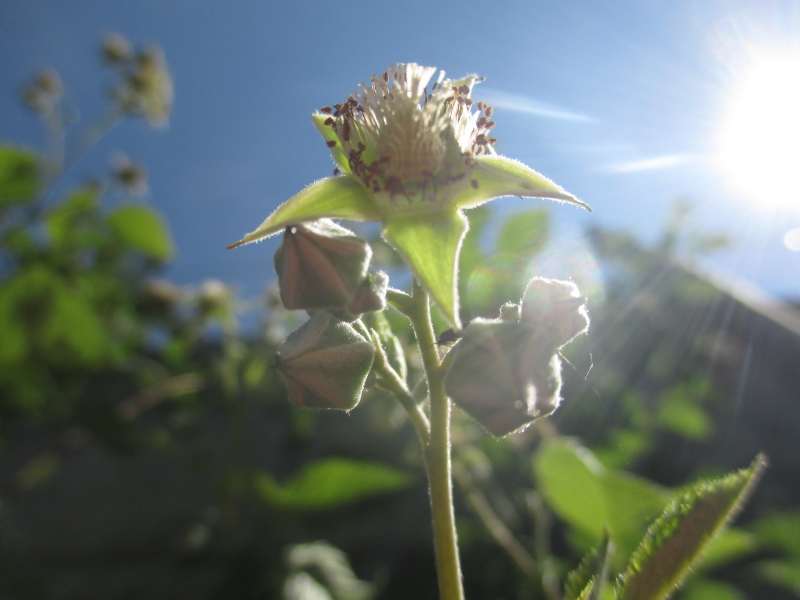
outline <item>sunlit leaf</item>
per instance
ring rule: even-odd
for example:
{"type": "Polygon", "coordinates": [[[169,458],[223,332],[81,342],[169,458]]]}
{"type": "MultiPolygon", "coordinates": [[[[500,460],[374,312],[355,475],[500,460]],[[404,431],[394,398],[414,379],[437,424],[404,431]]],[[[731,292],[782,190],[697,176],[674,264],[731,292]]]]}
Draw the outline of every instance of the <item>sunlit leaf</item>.
{"type": "Polygon", "coordinates": [[[267,473],[258,473],[254,482],[256,493],[267,503],[282,509],[295,510],[316,510],[329,509],[369,497],[401,489],[411,484],[411,476],[407,473],[382,464],[337,458],[328,458],[310,465],[284,483],[278,483],[267,473]]]}
{"type": "Polygon", "coordinates": [[[173,244],[166,224],[160,214],[153,209],[145,206],[133,205],[117,209],[108,216],[108,223],[124,243],[135,249],[156,260],[165,261],[171,258],[174,252],[173,244]]]}
{"type": "Polygon", "coordinates": [[[37,192],[39,175],[38,159],[36,155],[12,146],[0,146],[0,204],[14,202],[18,202],[32,199],[37,192]]]}
{"type": "Polygon", "coordinates": [[[720,479],[700,482],[683,493],[670,504],[663,515],[656,520],[649,530],[642,543],[632,557],[618,588],[618,599],[623,600],[660,600],[669,597],[686,576],[713,539],[739,510],[762,473],[765,465],[763,457],[759,456],[750,467],[720,479]]]}

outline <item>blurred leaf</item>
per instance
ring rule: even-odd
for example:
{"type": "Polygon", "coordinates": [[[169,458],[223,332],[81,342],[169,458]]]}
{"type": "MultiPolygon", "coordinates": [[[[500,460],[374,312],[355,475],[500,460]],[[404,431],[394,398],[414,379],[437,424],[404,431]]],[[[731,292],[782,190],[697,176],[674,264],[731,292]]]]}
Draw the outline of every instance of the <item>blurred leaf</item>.
{"type": "Polygon", "coordinates": [[[564,600],[598,600],[601,596],[604,585],[607,577],[610,555],[612,548],[610,539],[607,531],[605,531],[598,547],[587,554],[576,569],[569,573],[565,585],[564,600]]]}
{"type": "Polygon", "coordinates": [[[657,418],[660,425],[665,428],[681,435],[689,439],[698,440],[706,439],[713,432],[713,426],[705,411],[692,400],[684,397],[670,397],[660,403],[657,418]]]}
{"type": "Polygon", "coordinates": [[[667,498],[666,491],[649,481],[624,472],[605,469],[587,449],[564,439],[548,441],[533,459],[539,490],[556,514],[579,532],[590,536],[592,545],[598,543],[605,527],[610,525],[612,537],[622,556],[627,556],[636,546],[651,520],[663,510],[667,498]]]}
{"type": "Polygon", "coordinates": [[[23,201],[33,199],[37,191],[38,185],[38,158],[35,154],[10,146],[0,146],[0,204],[23,201]]]}
{"type": "Polygon", "coordinates": [[[756,547],[756,540],[754,535],[741,529],[731,528],[726,528],[715,538],[711,542],[698,564],[694,566],[694,571],[707,571],[751,553],[756,547]]]}
{"type": "Polygon", "coordinates": [[[171,258],[174,252],[173,244],[166,225],[159,213],[148,207],[135,205],[120,208],[111,213],[108,218],[109,225],[125,243],[156,260],[165,261],[171,258]]]}
{"type": "Polygon", "coordinates": [[[734,586],[728,583],[706,579],[696,579],[690,584],[682,596],[682,600],[746,600],[746,596],[734,586]]]}
{"type": "Polygon", "coordinates": [[[800,558],[800,511],[794,511],[771,515],[760,519],[752,528],[758,537],[760,544],[768,548],[782,550],[791,554],[795,557],[800,558]]]}
{"type": "Polygon", "coordinates": [[[519,258],[509,254],[492,256],[479,264],[473,270],[467,281],[467,294],[466,298],[470,316],[474,317],[479,316],[492,318],[496,316],[501,306],[507,302],[519,302],[526,284],[525,275],[525,265],[519,258]]]}
{"type": "Polygon", "coordinates": [[[67,199],[48,211],[44,217],[45,226],[55,246],[61,246],[72,237],[75,231],[74,226],[75,220],[81,215],[97,207],[99,199],[97,191],[91,188],[82,188],[74,193],[67,199]]]}
{"type": "Polygon", "coordinates": [[[720,479],[700,482],[683,493],[671,503],[663,515],[652,525],[640,546],[631,558],[628,568],[619,581],[618,598],[626,600],[660,600],[669,597],[707,548],[710,542],[739,510],[763,471],[765,463],[763,457],[759,455],[750,467],[720,479]]]}
{"type": "Polygon", "coordinates": [[[324,542],[314,542],[292,546],[286,554],[286,561],[290,571],[284,591],[285,599],[308,600],[318,597],[312,594],[326,593],[323,597],[335,600],[368,600],[375,595],[375,586],[358,578],[353,571],[345,553],[333,546],[324,542]],[[289,595],[291,581],[292,591],[304,593],[299,595],[289,595]],[[300,575],[305,575],[309,579],[301,580],[300,575]],[[318,587],[311,584],[312,580],[318,587]]]}
{"type": "Polygon", "coordinates": [[[283,600],[335,600],[326,588],[306,572],[292,573],[287,579],[284,585],[283,592],[283,600]]]}
{"type": "Polygon", "coordinates": [[[407,473],[379,463],[358,461],[339,458],[328,458],[312,464],[302,470],[283,484],[279,484],[267,473],[257,473],[254,484],[256,493],[267,503],[282,509],[297,510],[315,510],[330,509],[365,498],[401,489],[409,485],[412,477],[407,473]]]}
{"type": "Polygon", "coordinates": [[[800,596],[800,559],[795,558],[788,560],[784,560],[778,559],[762,561],[757,564],[757,568],[762,577],[770,582],[793,592],[796,596],[800,596]]]}
{"type": "Polygon", "coordinates": [[[591,535],[595,543],[600,539],[605,525],[609,523],[610,508],[607,503],[606,493],[602,480],[603,467],[596,460],[589,451],[567,440],[558,439],[547,442],[534,456],[534,468],[540,492],[555,513],[571,526],[591,535]]]}
{"type": "Polygon", "coordinates": [[[549,214],[546,210],[539,209],[512,214],[503,224],[498,235],[496,247],[498,253],[506,253],[514,255],[524,261],[532,257],[543,249],[546,245],[549,233],[549,214]]]}
{"type": "Polygon", "coordinates": [[[606,501],[610,509],[608,518],[615,544],[619,551],[620,557],[627,557],[633,552],[653,519],[663,511],[669,496],[666,490],[647,480],[625,472],[608,470],[602,475],[602,482],[606,495],[606,501]]]}

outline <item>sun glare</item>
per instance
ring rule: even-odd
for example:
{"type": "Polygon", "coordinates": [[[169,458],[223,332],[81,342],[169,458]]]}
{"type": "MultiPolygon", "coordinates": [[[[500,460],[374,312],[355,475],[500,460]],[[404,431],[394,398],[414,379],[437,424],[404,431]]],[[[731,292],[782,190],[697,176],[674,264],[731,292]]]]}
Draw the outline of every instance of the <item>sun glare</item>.
{"type": "Polygon", "coordinates": [[[725,175],[732,189],[766,208],[780,208],[800,211],[800,51],[792,54],[775,54],[762,56],[741,73],[734,85],[723,118],[718,144],[717,163],[725,175]]]}

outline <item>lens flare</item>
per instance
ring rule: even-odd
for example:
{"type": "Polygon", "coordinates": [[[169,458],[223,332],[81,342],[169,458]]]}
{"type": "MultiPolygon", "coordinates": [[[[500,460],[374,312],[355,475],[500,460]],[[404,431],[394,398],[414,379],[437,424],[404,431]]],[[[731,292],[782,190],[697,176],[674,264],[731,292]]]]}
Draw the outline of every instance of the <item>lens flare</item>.
{"type": "Polygon", "coordinates": [[[717,164],[725,175],[732,189],[766,208],[776,208],[800,211],[800,90],[800,51],[779,53],[765,53],[749,63],[749,67],[742,70],[735,84],[723,119],[718,141],[717,164]]]}

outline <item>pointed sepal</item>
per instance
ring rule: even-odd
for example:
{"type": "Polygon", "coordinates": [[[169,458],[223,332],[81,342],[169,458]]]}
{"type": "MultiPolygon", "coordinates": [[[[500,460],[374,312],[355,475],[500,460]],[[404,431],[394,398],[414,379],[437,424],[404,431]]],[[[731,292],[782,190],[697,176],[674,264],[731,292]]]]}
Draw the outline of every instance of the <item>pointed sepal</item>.
{"type": "Polygon", "coordinates": [[[581,201],[546,177],[520,162],[506,157],[494,155],[476,157],[476,165],[470,176],[471,185],[457,196],[452,203],[458,208],[465,209],[476,207],[497,197],[512,196],[546,198],[569,203],[591,210],[589,206],[581,201]]]}
{"type": "Polygon", "coordinates": [[[383,236],[400,254],[411,269],[414,276],[428,292],[437,304],[446,320],[455,327],[460,329],[458,310],[457,269],[460,248],[468,229],[468,221],[461,211],[450,209],[423,215],[396,216],[388,217],[383,224],[383,236]]]}
{"type": "Polygon", "coordinates": [[[283,230],[285,227],[323,218],[339,218],[354,221],[376,222],[381,219],[369,194],[363,185],[356,177],[349,175],[343,175],[322,179],[308,186],[280,206],[255,230],[227,248],[233,248],[269,237],[283,230]]]}
{"type": "Polygon", "coordinates": [[[332,116],[324,114],[316,114],[312,116],[312,122],[325,141],[339,170],[343,173],[352,173],[348,158],[343,150],[340,140],[332,124],[332,116]]]}

